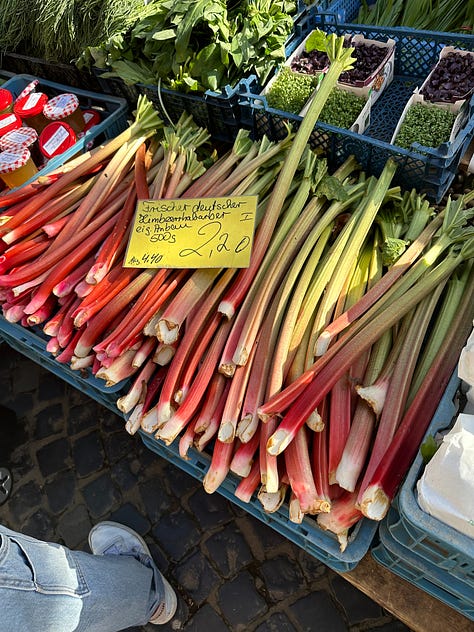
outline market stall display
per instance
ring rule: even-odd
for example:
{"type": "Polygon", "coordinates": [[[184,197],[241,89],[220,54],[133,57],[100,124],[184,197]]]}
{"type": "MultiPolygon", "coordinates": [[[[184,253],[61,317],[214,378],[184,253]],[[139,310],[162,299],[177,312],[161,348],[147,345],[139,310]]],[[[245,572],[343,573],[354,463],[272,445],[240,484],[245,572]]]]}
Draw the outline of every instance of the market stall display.
{"type": "MultiPolygon", "coordinates": [[[[340,153],[334,166],[333,139],[341,134],[338,120],[318,123],[355,63],[345,30],[328,22],[328,32],[316,32],[326,53],[324,78],[308,85],[311,96],[295,107],[298,125],[275,138],[252,134],[239,113],[250,93],[248,83],[234,91],[239,110],[232,123],[232,145],[223,147],[212,134],[183,113],[173,121],[162,115],[166,110],[140,96],[133,123],[112,122],[116,100],[105,98],[105,108],[113,109],[106,127],[100,121],[81,137],[97,114],[99,95],[71,93],[67,87],[41,81],[41,90],[64,110],[41,111],[53,133],[42,141],[43,150],[75,120],[80,103],[80,121],[69,149],[48,163],[39,180],[33,173],[24,186],[0,193],[0,263],[1,335],[7,342],[123,416],[126,430],[141,437],[146,446],[201,479],[208,494],[218,490],[335,569],[343,572],[354,568],[366,553],[381,520],[381,540],[402,521],[401,501],[389,508],[416,455],[423,436],[444,393],[473,322],[472,190],[431,207],[429,197],[441,201],[457,168],[457,158],[473,135],[471,88],[449,95],[454,116],[447,138],[431,145],[415,134],[416,151],[407,177],[403,151],[375,156],[379,169],[340,153]],[[237,224],[208,233],[235,208],[256,223],[234,243],[237,224]],[[181,265],[167,265],[165,242],[175,242],[196,221],[204,222],[180,247],[181,265]],[[408,186],[417,162],[426,167],[424,185],[433,184],[427,196],[408,186]],[[249,262],[229,265],[232,256],[248,249],[249,262]],[[316,124],[324,133],[326,161],[317,142],[316,124]],[[102,143],[90,152],[80,153],[95,136],[102,143]],[[207,265],[189,265],[190,256],[206,257],[207,265]],[[431,158],[443,154],[435,174],[431,158]],[[242,207],[254,198],[256,207],[242,207]]],[[[394,45],[383,59],[392,65],[377,99],[371,99],[372,72],[364,102],[369,111],[394,94],[407,44],[392,31],[394,45]]],[[[324,22],[324,15],[304,11],[296,32],[324,22]]],[[[361,146],[368,152],[373,121],[368,119],[352,135],[368,133],[361,146]]],[[[26,79],[12,77],[5,85],[18,97],[26,79]]],[[[457,576],[456,600],[470,599],[457,576]]],[[[264,118],[255,118],[265,125],[275,114],[264,103],[264,118]]],[[[437,48],[450,40],[441,34],[432,38],[437,48]]],[[[370,34],[365,31],[350,41],[367,43],[370,34]]],[[[269,101],[276,74],[263,97],[269,101]]],[[[418,33],[410,42],[419,47],[418,33]]],[[[392,565],[400,563],[394,551],[392,565]]]]}

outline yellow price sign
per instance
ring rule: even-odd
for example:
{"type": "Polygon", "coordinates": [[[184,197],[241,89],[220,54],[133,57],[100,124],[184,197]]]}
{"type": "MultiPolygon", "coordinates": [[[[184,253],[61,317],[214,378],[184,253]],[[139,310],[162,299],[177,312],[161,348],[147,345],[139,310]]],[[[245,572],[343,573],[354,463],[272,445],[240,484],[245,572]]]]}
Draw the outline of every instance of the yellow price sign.
{"type": "Polygon", "coordinates": [[[152,268],[244,268],[249,267],[256,216],[257,196],[230,197],[217,198],[158,200],[143,200],[138,202],[123,267],[152,268]]]}

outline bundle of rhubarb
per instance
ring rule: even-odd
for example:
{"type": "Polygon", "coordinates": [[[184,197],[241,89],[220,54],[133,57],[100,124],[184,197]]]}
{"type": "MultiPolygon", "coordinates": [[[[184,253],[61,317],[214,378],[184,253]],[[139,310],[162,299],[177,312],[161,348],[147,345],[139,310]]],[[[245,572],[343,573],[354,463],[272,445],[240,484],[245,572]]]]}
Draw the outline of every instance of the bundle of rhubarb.
{"type": "Polygon", "coordinates": [[[130,385],[116,403],[127,419],[126,431],[151,433],[167,444],[177,440],[184,459],[191,445],[211,456],[203,487],[213,493],[231,471],[241,478],[235,495],[247,502],[256,491],[266,511],[275,511],[287,499],[291,521],[301,521],[306,514],[315,514],[321,527],[336,532],[344,548],[349,530],[363,515],[380,520],[412,460],[472,326],[474,314],[474,240],[472,194],[452,200],[437,214],[422,197],[391,186],[397,166],[389,160],[379,178],[365,176],[351,158],[329,176],[326,163],[306,145],[323,106],[341,73],[352,65],[351,50],[343,47],[343,37],[323,36],[331,65],[297,133],[277,143],[252,140],[242,131],[231,149],[218,158],[213,151],[202,153],[208,136],[185,118],[174,128],[164,128],[145,102],[139,102],[136,121],[124,135],[32,186],[6,195],[0,233],[3,245],[0,286],[4,317],[27,326],[40,325],[49,339],[48,348],[60,362],[69,362],[73,368],[86,367],[111,384],[130,378],[130,385]],[[236,195],[258,195],[257,224],[249,268],[180,270],[123,268],[122,262],[136,199],[221,197],[236,195]]]}

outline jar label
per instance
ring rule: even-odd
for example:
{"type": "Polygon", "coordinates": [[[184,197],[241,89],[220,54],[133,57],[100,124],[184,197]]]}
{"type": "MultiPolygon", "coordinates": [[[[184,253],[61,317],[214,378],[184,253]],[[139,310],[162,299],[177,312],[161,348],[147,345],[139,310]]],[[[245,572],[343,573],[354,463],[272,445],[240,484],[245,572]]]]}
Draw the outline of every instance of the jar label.
{"type": "Polygon", "coordinates": [[[57,151],[60,146],[69,136],[68,131],[63,127],[59,127],[49,139],[43,144],[43,148],[46,153],[51,156],[57,151]]]}
{"type": "Polygon", "coordinates": [[[42,95],[41,93],[31,93],[26,100],[23,105],[23,111],[31,109],[36,106],[42,95]]]}
{"type": "Polygon", "coordinates": [[[13,114],[9,116],[2,119],[0,119],[0,128],[6,127],[7,126],[16,122],[17,119],[15,115],[13,114]]]}
{"type": "MultiPolygon", "coordinates": [[[[8,142],[14,144],[21,144],[30,140],[30,135],[22,133],[23,132],[19,131],[14,130],[9,133],[8,134],[8,142]]],[[[4,138],[7,138],[6,134],[4,138]]]]}
{"type": "Polygon", "coordinates": [[[2,164],[5,164],[10,165],[19,161],[19,154],[17,153],[2,152],[1,158],[2,164]]]}

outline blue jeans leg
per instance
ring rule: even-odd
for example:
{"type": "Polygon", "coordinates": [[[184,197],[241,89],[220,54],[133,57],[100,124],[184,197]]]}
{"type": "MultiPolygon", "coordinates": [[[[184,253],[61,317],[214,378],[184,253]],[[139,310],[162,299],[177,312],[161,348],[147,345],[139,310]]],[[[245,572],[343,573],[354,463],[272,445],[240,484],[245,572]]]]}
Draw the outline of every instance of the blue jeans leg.
{"type": "Polygon", "coordinates": [[[97,556],[79,551],[72,551],[60,545],[41,541],[12,531],[0,525],[0,632],[115,632],[134,626],[144,625],[165,597],[161,575],[151,559],[144,564],[129,556],[97,556]]]}

